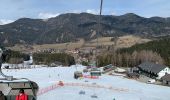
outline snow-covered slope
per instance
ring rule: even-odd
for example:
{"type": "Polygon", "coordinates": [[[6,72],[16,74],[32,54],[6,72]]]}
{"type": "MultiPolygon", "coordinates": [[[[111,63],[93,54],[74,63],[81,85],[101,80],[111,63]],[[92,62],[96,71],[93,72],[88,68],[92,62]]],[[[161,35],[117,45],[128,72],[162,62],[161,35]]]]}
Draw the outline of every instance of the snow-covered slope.
{"type": "MultiPolygon", "coordinates": [[[[141,83],[134,80],[130,80],[122,77],[120,76],[114,76],[104,75],[100,77],[98,78],[100,79],[86,79],[76,80],[73,78],[73,74],[76,70],[75,66],[71,66],[73,67],[67,67],[47,68],[38,68],[32,69],[12,70],[3,70],[3,72],[9,75],[15,75],[15,77],[20,77],[18,78],[25,77],[30,79],[33,81],[37,82],[40,88],[40,90],[49,86],[56,84],[60,81],[62,81],[66,84],[65,86],[54,89],[43,94],[38,95],[38,100],[95,100],[93,99],[100,100],[113,100],[114,97],[115,99],[116,100],[170,100],[170,88],[168,87],[149,84],[141,83]],[[91,94],[92,95],[95,94],[99,97],[97,98],[91,98],[91,94]],[[79,93],[82,89],[85,93],[84,95],[80,95],[79,93]],[[77,84],[79,85],[74,85],[77,84]]],[[[79,70],[83,70],[83,66],[79,65],[80,66],[76,69],[79,70]]]]}

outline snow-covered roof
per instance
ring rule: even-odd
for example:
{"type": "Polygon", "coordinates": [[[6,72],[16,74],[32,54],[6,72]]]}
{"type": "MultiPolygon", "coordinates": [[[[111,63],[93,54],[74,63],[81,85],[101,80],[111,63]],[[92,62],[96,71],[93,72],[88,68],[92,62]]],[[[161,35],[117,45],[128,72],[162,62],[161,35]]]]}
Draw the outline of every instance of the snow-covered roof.
{"type": "Polygon", "coordinates": [[[167,67],[167,66],[159,64],[155,64],[150,62],[145,62],[141,64],[137,67],[141,68],[141,69],[149,72],[158,73],[167,67]]]}

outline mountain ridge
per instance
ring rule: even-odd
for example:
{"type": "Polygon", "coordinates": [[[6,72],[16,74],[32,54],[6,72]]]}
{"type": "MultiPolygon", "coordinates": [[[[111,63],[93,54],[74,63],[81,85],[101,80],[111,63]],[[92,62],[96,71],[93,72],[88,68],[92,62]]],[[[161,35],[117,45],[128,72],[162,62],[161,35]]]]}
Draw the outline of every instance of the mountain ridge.
{"type": "Polygon", "coordinates": [[[77,41],[78,38],[84,38],[85,40],[89,40],[93,39],[97,37],[97,34],[93,35],[91,35],[95,32],[97,32],[99,37],[115,37],[130,34],[128,35],[133,35],[149,37],[165,35],[169,35],[170,33],[170,18],[153,17],[149,18],[145,18],[138,15],[132,13],[128,13],[123,15],[118,16],[106,15],[102,15],[100,28],[100,30],[98,25],[99,15],[97,15],[86,13],[82,13],[78,14],[74,13],[65,13],[67,14],[62,14],[58,16],[44,20],[45,19],[39,19],[23,18],[19,19],[12,23],[4,25],[0,25],[0,44],[9,46],[17,44],[34,44],[57,43],[72,42],[77,41]]]}

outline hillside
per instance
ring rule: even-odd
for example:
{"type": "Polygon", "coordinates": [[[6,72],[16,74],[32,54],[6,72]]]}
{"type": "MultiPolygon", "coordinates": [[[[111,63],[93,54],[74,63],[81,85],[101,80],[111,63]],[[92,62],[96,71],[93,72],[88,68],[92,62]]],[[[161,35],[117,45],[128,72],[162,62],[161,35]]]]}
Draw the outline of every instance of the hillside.
{"type": "Polygon", "coordinates": [[[101,25],[100,30],[98,28],[98,21],[99,17],[100,16],[86,13],[75,14],[73,13],[69,13],[67,14],[63,14],[56,17],[45,20],[43,19],[37,19],[23,18],[19,19],[12,23],[4,25],[0,25],[0,44],[7,46],[10,46],[16,44],[49,44],[58,43],[73,42],[77,41],[78,38],[82,38],[86,40],[91,40],[96,38],[96,34],[98,30],[99,31],[100,31],[99,36],[102,37],[115,37],[125,35],[134,35],[146,37],[161,36],[169,35],[170,33],[170,18],[162,18],[158,17],[146,18],[130,13],[123,15],[119,16],[103,15],[101,19],[101,25]]]}
{"type": "Polygon", "coordinates": [[[120,51],[121,53],[125,52],[132,53],[135,51],[150,50],[159,54],[160,54],[160,56],[164,59],[166,64],[169,65],[170,65],[170,37],[168,37],[164,38],[166,37],[162,38],[159,40],[152,41],[147,43],[142,44],[138,44],[133,46],[129,48],[121,49],[120,51]]]}
{"type": "Polygon", "coordinates": [[[160,39],[156,39],[152,41],[140,44],[136,44],[130,47],[124,48],[118,48],[117,50],[105,53],[105,52],[102,54],[98,56],[98,62],[99,66],[104,66],[110,64],[112,64],[116,66],[127,67],[133,67],[138,65],[142,63],[147,61],[155,63],[164,64],[168,66],[170,66],[170,37],[160,37],[160,39]]]}
{"type": "Polygon", "coordinates": [[[124,35],[126,36],[122,36],[117,38],[115,48],[127,48],[132,46],[136,44],[146,43],[153,40],[145,38],[142,38],[138,36],[128,35],[124,35]]]}

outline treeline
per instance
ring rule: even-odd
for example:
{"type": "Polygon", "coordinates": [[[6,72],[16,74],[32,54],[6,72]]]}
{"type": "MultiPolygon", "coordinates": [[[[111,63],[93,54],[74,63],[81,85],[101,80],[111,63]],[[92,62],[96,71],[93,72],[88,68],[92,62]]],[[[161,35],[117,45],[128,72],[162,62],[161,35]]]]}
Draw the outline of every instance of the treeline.
{"type": "Polygon", "coordinates": [[[30,59],[30,56],[27,54],[22,53],[18,51],[6,50],[3,52],[2,58],[3,62],[14,64],[15,64],[23,63],[23,61],[26,61],[30,59]]]}
{"type": "Polygon", "coordinates": [[[138,44],[133,46],[129,48],[119,50],[121,53],[126,52],[131,53],[135,51],[138,51],[136,52],[143,50],[150,50],[157,53],[158,54],[164,59],[164,63],[169,66],[170,66],[170,37],[165,37],[167,38],[162,38],[159,40],[152,41],[144,44],[138,44]]]}
{"type": "Polygon", "coordinates": [[[34,53],[33,55],[34,63],[37,64],[42,64],[51,65],[52,63],[56,64],[60,64],[68,66],[76,64],[75,63],[74,57],[71,56],[67,54],[63,53],[56,53],[52,54],[48,53],[34,53]]]}
{"type": "Polygon", "coordinates": [[[142,62],[146,61],[150,61],[156,63],[164,64],[170,66],[170,37],[166,37],[164,38],[160,38],[162,39],[152,41],[147,43],[141,44],[137,44],[129,48],[126,48],[120,49],[114,52],[108,54],[104,54],[98,57],[98,62],[99,66],[103,66],[108,64],[112,64],[117,66],[126,67],[132,67],[137,65],[141,63],[142,62]]]}
{"type": "Polygon", "coordinates": [[[98,57],[98,62],[99,66],[104,66],[110,64],[112,64],[116,66],[123,67],[133,67],[138,65],[142,62],[148,61],[158,63],[163,64],[164,62],[163,58],[157,53],[149,50],[143,50],[141,51],[135,51],[131,53],[127,52],[120,52],[118,51],[113,53],[105,54],[102,55],[98,57]]]}

